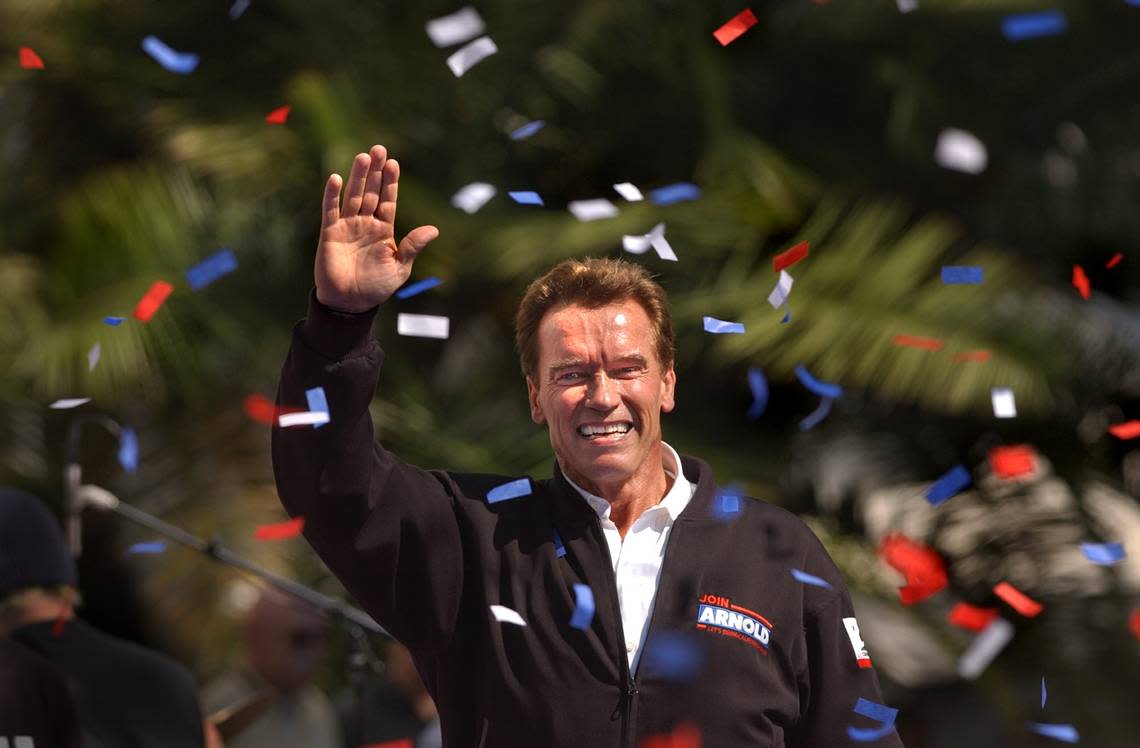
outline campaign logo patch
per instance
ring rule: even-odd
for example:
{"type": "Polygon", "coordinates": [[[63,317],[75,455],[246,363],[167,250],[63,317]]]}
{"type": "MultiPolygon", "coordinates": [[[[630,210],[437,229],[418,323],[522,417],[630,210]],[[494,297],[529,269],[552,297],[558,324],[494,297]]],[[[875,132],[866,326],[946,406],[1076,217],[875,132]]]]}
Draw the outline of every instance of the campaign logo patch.
{"type": "Polygon", "coordinates": [[[696,628],[720,635],[728,636],[745,642],[767,655],[773,625],[762,616],[742,606],[736,605],[727,597],[708,594],[702,594],[698,600],[698,607],[696,628]]]}
{"type": "Polygon", "coordinates": [[[854,617],[843,618],[843,622],[852,645],[858,666],[863,669],[871,668],[872,664],[860,634],[858,622],[854,617]]]}

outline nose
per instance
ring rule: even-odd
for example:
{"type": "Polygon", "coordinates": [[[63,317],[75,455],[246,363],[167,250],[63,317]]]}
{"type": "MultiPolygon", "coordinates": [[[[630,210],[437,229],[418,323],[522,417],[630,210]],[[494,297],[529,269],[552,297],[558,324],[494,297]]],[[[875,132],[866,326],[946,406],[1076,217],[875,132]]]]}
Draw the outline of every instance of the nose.
{"type": "Polygon", "coordinates": [[[600,371],[592,378],[586,394],[586,406],[594,409],[608,411],[616,407],[619,401],[616,382],[610,378],[606,372],[600,371]]]}

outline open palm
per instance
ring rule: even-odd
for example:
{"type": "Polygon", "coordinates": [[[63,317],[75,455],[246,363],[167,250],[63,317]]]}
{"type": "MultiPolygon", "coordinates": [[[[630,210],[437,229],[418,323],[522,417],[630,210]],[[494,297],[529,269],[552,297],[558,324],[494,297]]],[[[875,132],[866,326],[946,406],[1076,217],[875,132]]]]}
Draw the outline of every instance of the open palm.
{"type": "Polygon", "coordinates": [[[342,180],[338,174],[332,174],[326,183],[323,200],[321,232],[317,250],[314,273],[317,299],[326,306],[346,312],[362,312],[383,303],[408,279],[415,256],[440,233],[434,226],[421,226],[412,230],[397,245],[394,229],[400,164],[388,157],[384,146],[374,145],[368,154],[358,154],[354,161],[345,193],[343,209],[340,204],[342,180]]]}

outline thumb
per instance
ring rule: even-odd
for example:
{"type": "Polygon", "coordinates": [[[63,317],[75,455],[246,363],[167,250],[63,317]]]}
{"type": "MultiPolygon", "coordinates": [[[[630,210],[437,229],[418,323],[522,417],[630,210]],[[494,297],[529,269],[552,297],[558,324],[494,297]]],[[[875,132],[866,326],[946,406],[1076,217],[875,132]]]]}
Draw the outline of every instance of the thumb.
{"type": "Polygon", "coordinates": [[[410,231],[399,244],[397,258],[402,263],[411,263],[416,257],[428,244],[439,236],[439,231],[435,226],[425,225],[416,228],[410,231]]]}

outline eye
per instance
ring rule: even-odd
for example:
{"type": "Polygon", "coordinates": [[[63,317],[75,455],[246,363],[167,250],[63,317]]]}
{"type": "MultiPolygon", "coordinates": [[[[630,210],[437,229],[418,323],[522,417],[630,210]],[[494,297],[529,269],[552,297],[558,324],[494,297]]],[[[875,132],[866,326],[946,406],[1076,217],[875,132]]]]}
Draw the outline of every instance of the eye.
{"type": "Polygon", "coordinates": [[[575,383],[584,379],[584,375],[582,372],[568,371],[560,374],[556,377],[556,381],[560,383],[575,383]]]}
{"type": "Polygon", "coordinates": [[[618,369],[615,373],[616,376],[625,378],[637,376],[643,372],[643,367],[639,366],[629,366],[618,369]]]}

